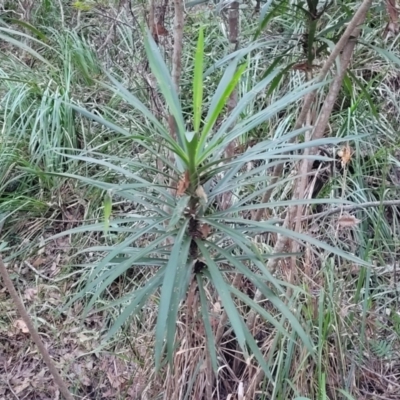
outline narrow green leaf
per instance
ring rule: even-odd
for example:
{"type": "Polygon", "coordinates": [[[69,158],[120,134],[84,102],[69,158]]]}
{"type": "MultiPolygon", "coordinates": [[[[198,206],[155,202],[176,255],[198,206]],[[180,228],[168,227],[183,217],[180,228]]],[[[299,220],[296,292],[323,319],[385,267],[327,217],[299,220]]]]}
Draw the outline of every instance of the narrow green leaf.
{"type": "MultiPolygon", "coordinates": [[[[332,52],[336,45],[332,40],[330,40],[325,37],[319,37],[319,41],[325,43],[330,50],[332,52]]],[[[339,75],[339,71],[341,71],[341,66],[340,68],[341,62],[340,57],[337,57],[335,61],[336,66],[336,70],[339,75]]]]}
{"type": "MultiPolygon", "coordinates": [[[[138,182],[152,188],[156,192],[161,194],[167,198],[172,199],[172,195],[168,193],[164,186],[156,185],[141,177],[137,172],[133,172],[130,170],[101,159],[97,159],[90,157],[81,156],[69,155],[69,158],[73,159],[77,159],[88,162],[92,164],[97,164],[117,172],[126,177],[133,179],[138,182]]],[[[102,188],[111,189],[116,188],[116,185],[103,182],[99,182],[94,179],[86,178],[87,177],[71,174],[59,174],[51,173],[55,175],[73,177],[82,181],[100,187],[100,183],[103,184],[102,188]]],[[[154,200],[157,198],[154,196],[154,200]]]]}
{"type": "Polygon", "coordinates": [[[245,358],[249,357],[246,345],[246,336],[244,330],[244,325],[231,296],[229,288],[218,267],[211,257],[209,252],[202,242],[197,240],[196,242],[203,256],[212,280],[212,282],[218,293],[224,308],[227,314],[232,327],[235,333],[238,343],[244,354],[245,358]]]}
{"type": "Polygon", "coordinates": [[[203,28],[200,28],[199,36],[198,41],[195,58],[194,74],[193,85],[193,106],[194,130],[196,134],[199,132],[200,125],[202,113],[203,89],[203,71],[204,49],[204,33],[203,28]]]}
{"type": "Polygon", "coordinates": [[[400,65],[400,58],[395,55],[392,51],[382,48],[379,47],[366,42],[360,41],[360,43],[362,43],[368,47],[369,47],[374,50],[380,55],[384,58],[385,58],[398,65],[399,67],[400,65]]]}
{"type": "Polygon", "coordinates": [[[279,11],[282,11],[282,7],[286,1],[287,0],[283,0],[279,3],[270,11],[269,11],[273,2],[273,0],[268,0],[263,6],[260,13],[259,23],[259,27],[256,32],[253,40],[257,39],[268,24],[272,19],[275,15],[276,16],[279,11]]]}
{"type": "Polygon", "coordinates": [[[307,60],[309,65],[312,65],[315,56],[314,53],[315,50],[314,47],[315,36],[317,27],[318,20],[313,20],[308,24],[307,31],[307,60]]]}
{"type": "Polygon", "coordinates": [[[47,60],[43,57],[37,52],[25,44],[13,38],[6,35],[0,34],[0,39],[13,45],[20,48],[30,54],[44,63],[50,67],[54,69],[55,67],[47,60]]]}
{"type": "MultiPolygon", "coordinates": [[[[231,238],[239,248],[240,247],[244,252],[250,261],[251,260],[268,279],[269,282],[273,284],[277,291],[283,294],[284,292],[281,285],[265,267],[262,257],[258,259],[257,258],[259,255],[252,250],[253,243],[243,234],[243,230],[239,230],[237,231],[224,224],[219,223],[208,218],[204,220],[211,226],[216,228],[216,230],[222,233],[227,237],[231,238]]],[[[209,244],[212,248],[215,245],[211,243],[209,244]]],[[[219,252],[222,249],[217,248],[219,252]]]]}
{"type": "Polygon", "coordinates": [[[175,347],[175,337],[177,318],[178,311],[180,303],[183,297],[185,297],[187,292],[190,280],[192,263],[188,256],[192,238],[188,235],[184,238],[179,257],[179,262],[177,265],[177,270],[174,285],[173,295],[171,299],[170,308],[168,312],[166,340],[167,354],[167,359],[170,365],[173,366],[173,358],[175,347]]]}
{"type": "MultiPolygon", "coordinates": [[[[356,262],[356,263],[361,265],[370,267],[372,265],[370,263],[359,258],[338,248],[329,245],[325,243],[310,236],[300,233],[281,227],[272,225],[267,222],[261,222],[246,220],[246,224],[249,226],[264,228],[266,232],[272,232],[277,233],[284,236],[299,240],[306,243],[309,243],[326,250],[329,252],[336,254],[350,261],[356,262]]],[[[243,224],[243,219],[237,218],[225,218],[225,223],[234,223],[243,224]]]]}
{"type": "Polygon", "coordinates": [[[352,10],[348,10],[348,15],[339,19],[338,18],[338,22],[333,24],[333,25],[329,24],[325,29],[320,30],[316,36],[317,39],[328,37],[331,32],[337,32],[348,23],[353,19],[354,14],[352,10]]]}
{"type": "MultiPolygon", "coordinates": [[[[265,203],[254,204],[250,204],[243,206],[237,206],[235,205],[227,210],[224,210],[217,213],[213,214],[211,218],[219,219],[223,218],[226,214],[237,213],[242,211],[257,210],[261,208],[269,208],[288,207],[296,205],[307,205],[326,204],[349,205],[356,205],[356,203],[348,201],[344,201],[339,199],[319,199],[315,198],[311,199],[289,200],[265,203]]],[[[265,192],[265,189],[258,191],[261,193],[265,192]]]]}
{"type": "Polygon", "coordinates": [[[186,150],[184,134],[185,134],[185,125],[180,103],[176,90],[166,64],[161,56],[160,51],[149,31],[145,39],[145,47],[150,66],[156,78],[162,93],[175,120],[177,128],[177,136],[179,145],[186,150]]]}
{"type": "Polygon", "coordinates": [[[196,160],[197,160],[197,152],[199,148],[199,138],[197,134],[194,134],[191,138],[191,140],[186,142],[187,146],[188,162],[187,167],[190,173],[191,180],[193,183],[193,179],[197,179],[198,165],[199,165],[196,160]]]}
{"type": "MultiPolygon", "coordinates": [[[[260,21],[261,23],[264,19],[271,6],[272,6],[273,0],[268,0],[263,6],[260,11],[259,23],[260,21]]],[[[265,23],[264,26],[262,27],[265,27],[265,23]]]]}
{"type": "MultiPolygon", "coordinates": [[[[52,241],[58,238],[63,236],[81,233],[94,232],[101,232],[104,228],[104,223],[95,223],[97,224],[84,225],[69,229],[54,235],[53,235],[45,240],[45,243],[52,241]]],[[[139,214],[135,217],[128,218],[124,219],[115,219],[110,226],[110,231],[121,232],[132,232],[132,227],[120,227],[119,224],[123,225],[132,223],[143,222],[155,222],[155,219],[152,217],[146,217],[139,214]]],[[[161,228],[162,224],[170,217],[166,218],[157,218],[158,223],[161,228]]]]}
{"type": "MultiPolygon", "coordinates": [[[[213,136],[212,140],[208,144],[207,149],[207,153],[214,151],[214,148],[217,147],[219,141],[223,142],[224,149],[226,145],[222,138],[223,136],[233,124],[237,121],[241,114],[249,104],[252,101],[257,97],[274,78],[280,71],[277,69],[269,74],[252,88],[245,94],[241,98],[236,106],[231,112],[226,120],[222,124],[217,133],[213,136]]],[[[207,157],[203,154],[201,158],[200,157],[201,162],[207,157]]]]}
{"type": "Polygon", "coordinates": [[[123,243],[115,247],[108,255],[104,257],[94,269],[85,287],[74,296],[65,306],[66,309],[77,300],[91,293],[92,290],[96,289],[92,295],[90,300],[86,306],[84,312],[85,316],[89,311],[94,303],[106,287],[136,262],[152,253],[165,239],[167,235],[162,236],[155,240],[147,247],[139,251],[117,267],[113,269],[106,269],[109,262],[131,243],[144,234],[144,232],[148,230],[149,226],[147,226],[146,229],[140,230],[139,235],[134,235],[125,240],[123,243]]]}
{"type": "Polygon", "coordinates": [[[278,39],[263,41],[259,40],[249,45],[231,53],[225,56],[220,60],[215,63],[204,72],[203,79],[210,75],[214,72],[219,68],[235,59],[241,59],[249,54],[255,50],[264,49],[269,46],[278,44],[282,43],[280,38],[278,39]]]}
{"type": "Polygon", "coordinates": [[[185,5],[186,8],[190,8],[195,6],[198,5],[204,4],[209,2],[211,0],[191,0],[193,1],[186,2],[185,5]]]}
{"type": "Polygon", "coordinates": [[[202,152],[200,162],[204,160],[212,154],[213,154],[213,158],[217,159],[220,157],[220,153],[216,152],[216,145],[224,146],[224,143],[228,143],[237,138],[245,134],[266,121],[283,109],[288,107],[288,105],[302,97],[306,94],[321,87],[327,83],[327,81],[315,84],[308,82],[296,88],[296,91],[286,95],[272,104],[268,107],[242,121],[238,122],[232,130],[227,134],[222,130],[222,126],[213,137],[205,150],[202,152]]]}
{"type": "MultiPolygon", "coordinates": [[[[272,291],[260,278],[256,279],[254,275],[241,263],[235,260],[235,257],[232,256],[227,252],[221,249],[217,250],[220,254],[225,256],[228,262],[233,265],[252,282],[255,286],[259,288],[263,294],[281,313],[289,322],[294,330],[312,355],[314,352],[314,348],[309,337],[304,330],[297,319],[286,305],[272,291]]],[[[257,312],[270,322],[284,335],[290,337],[283,327],[267,312],[261,310],[259,305],[253,302],[251,299],[244,295],[239,293],[235,288],[231,287],[229,288],[236,296],[241,298],[245,302],[252,307],[257,310],[257,312]]],[[[270,282],[274,284],[276,282],[270,282]]]]}
{"type": "Polygon", "coordinates": [[[106,119],[91,112],[82,107],[74,105],[75,104],[68,104],[71,108],[78,112],[87,118],[95,121],[122,135],[127,137],[131,136],[131,133],[123,128],[122,128],[110,121],[106,120],[106,119]]]}
{"type": "Polygon", "coordinates": [[[273,92],[278,86],[282,79],[292,68],[295,64],[296,63],[291,63],[282,70],[279,73],[274,79],[271,83],[271,84],[267,91],[266,96],[270,96],[273,92]]]}
{"type": "MultiPolygon", "coordinates": [[[[178,300],[176,298],[179,294],[179,290],[175,286],[177,272],[181,263],[186,263],[187,259],[184,259],[184,255],[182,254],[183,242],[188,222],[187,220],[182,226],[175,238],[175,240],[167,266],[162,286],[156,329],[155,338],[156,336],[155,347],[155,362],[157,371],[160,370],[162,353],[164,348],[164,342],[167,325],[167,321],[170,313],[171,304],[178,300]]],[[[173,343],[167,343],[167,349],[173,347],[173,343]]]]}
{"type": "MultiPolygon", "coordinates": [[[[271,323],[281,334],[291,340],[291,334],[284,328],[282,324],[278,322],[275,318],[262,307],[251,299],[246,295],[239,290],[231,286],[230,289],[232,293],[246,304],[253,310],[257,312],[257,315],[259,315],[267,321],[271,323]]],[[[286,315],[285,318],[286,320],[286,315]]]]}
{"type": "Polygon", "coordinates": [[[30,31],[38,37],[40,41],[46,42],[47,40],[47,38],[45,34],[41,31],[35,27],[28,23],[22,20],[13,18],[10,18],[10,21],[12,24],[19,25],[26,29],[30,31]]]}
{"type": "Polygon", "coordinates": [[[228,318],[234,332],[239,345],[247,362],[250,358],[246,345],[248,345],[264,372],[268,379],[273,380],[269,365],[268,365],[255,340],[246,326],[237,309],[229,293],[229,289],[218,267],[209,255],[206,249],[201,241],[196,241],[205,258],[208,269],[204,274],[212,281],[219,294],[222,303],[228,316],[228,318]]]}
{"type": "Polygon", "coordinates": [[[107,333],[106,337],[103,339],[103,343],[107,342],[111,338],[115,335],[115,334],[127,320],[130,317],[140,310],[140,309],[144,304],[147,300],[155,291],[160,285],[164,276],[164,270],[160,270],[162,271],[158,271],[156,275],[149,279],[143,287],[134,291],[131,295],[132,299],[129,305],[126,306],[124,310],[119,316],[110,329],[107,333]]]}
{"type": "Polygon", "coordinates": [[[109,226],[110,224],[110,220],[112,208],[112,198],[111,191],[107,191],[104,196],[103,208],[104,214],[104,230],[105,234],[108,233],[109,226]]]}
{"type": "MultiPolygon", "coordinates": [[[[101,116],[99,116],[89,111],[82,107],[69,103],[67,103],[71,108],[83,115],[87,118],[91,119],[107,127],[111,130],[120,134],[126,137],[134,137],[130,132],[108,120],[101,116]]],[[[174,153],[187,163],[187,158],[186,154],[178,144],[168,136],[169,135],[164,134],[164,130],[162,130],[157,133],[161,134],[164,139],[168,142],[171,147],[170,148],[174,153]]],[[[103,86],[107,87],[112,91],[112,86],[107,86],[103,84],[103,86]]]]}
{"type": "Polygon", "coordinates": [[[191,197],[186,195],[183,195],[179,200],[176,205],[169,223],[167,230],[168,231],[172,230],[181,218],[188,204],[191,197]]]}
{"type": "Polygon", "coordinates": [[[245,335],[247,343],[258,363],[262,369],[265,375],[270,381],[274,381],[274,379],[271,372],[272,368],[271,367],[266,361],[266,355],[261,352],[259,347],[255,339],[248,329],[247,329],[245,325],[245,335]]]}
{"type": "Polygon", "coordinates": [[[169,140],[169,133],[165,128],[158,120],[154,115],[140,100],[126,89],[126,87],[113,77],[110,73],[106,72],[106,74],[115,87],[109,86],[103,83],[101,83],[104,87],[109,89],[116,93],[142,113],[150,121],[151,121],[158,130],[165,138],[165,139],[169,140]]]}
{"type": "Polygon", "coordinates": [[[378,119],[380,117],[373,100],[370,94],[371,92],[371,88],[375,80],[371,80],[367,85],[362,84],[362,82],[353,74],[351,70],[347,70],[347,74],[351,77],[360,89],[361,89],[362,93],[357,100],[356,103],[352,108],[354,109],[357,107],[357,103],[359,103],[364,96],[370,107],[372,113],[375,118],[378,119]]]}
{"type": "Polygon", "coordinates": [[[214,95],[212,100],[207,118],[200,137],[199,150],[200,152],[203,148],[209,133],[216,121],[227,101],[230,95],[235,88],[241,76],[246,69],[248,64],[242,64],[234,74],[233,68],[236,68],[237,61],[235,61],[227,69],[225,74],[221,80],[219,85],[214,95]]]}
{"type": "Polygon", "coordinates": [[[218,363],[217,358],[215,338],[212,330],[209,318],[209,312],[206,295],[203,286],[203,280],[200,274],[196,274],[196,276],[200,298],[201,307],[202,313],[202,317],[206,334],[207,344],[209,354],[214,373],[216,373],[218,369],[218,363]]]}
{"type": "MultiPolygon", "coordinates": [[[[137,263],[140,263],[140,260],[154,252],[161,240],[156,240],[150,245],[140,251],[120,264],[115,268],[110,269],[106,272],[103,272],[97,275],[97,278],[91,281],[87,284],[87,288],[83,289],[80,293],[81,293],[80,297],[89,293],[93,289],[94,291],[88,303],[85,307],[83,313],[83,318],[85,318],[87,314],[92,308],[96,301],[100,296],[104,290],[105,290],[121,275],[125,272],[131,267],[137,263]]],[[[165,237],[162,239],[165,240],[165,237]]]]}

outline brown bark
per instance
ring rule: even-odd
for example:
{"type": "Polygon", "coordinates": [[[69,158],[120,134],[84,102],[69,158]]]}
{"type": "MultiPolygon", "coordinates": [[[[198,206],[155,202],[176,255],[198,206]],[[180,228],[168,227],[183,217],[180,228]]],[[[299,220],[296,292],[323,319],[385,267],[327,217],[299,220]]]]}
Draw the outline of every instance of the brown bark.
{"type": "MultiPolygon", "coordinates": [[[[232,52],[238,50],[239,32],[239,4],[236,0],[230,4],[228,15],[229,37],[230,47],[232,52]]],[[[222,194],[219,200],[219,209],[225,210],[229,208],[232,204],[232,193],[233,192],[229,191],[222,194]]],[[[227,110],[228,114],[237,107],[238,97],[238,91],[236,87],[232,92],[228,99],[227,106],[227,110]]],[[[225,157],[229,159],[233,157],[235,153],[235,149],[237,144],[237,140],[232,140],[227,146],[225,150],[225,157]]]]}

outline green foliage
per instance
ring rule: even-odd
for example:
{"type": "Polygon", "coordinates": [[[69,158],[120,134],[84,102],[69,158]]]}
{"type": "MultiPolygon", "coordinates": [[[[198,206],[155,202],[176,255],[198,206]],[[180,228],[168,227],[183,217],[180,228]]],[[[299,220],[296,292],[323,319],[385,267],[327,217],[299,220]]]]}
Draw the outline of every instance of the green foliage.
{"type": "MultiPolygon", "coordinates": [[[[105,167],[122,175],[129,181],[125,184],[117,184],[76,176],[80,180],[138,204],[138,215],[120,220],[110,220],[108,203],[105,213],[108,234],[129,231],[129,221],[137,226],[121,243],[101,249],[108,254],[94,267],[86,285],[68,304],[91,294],[85,313],[89,311],[106,288],[129,268],[140,268],[145,260],[157,260],[158,269],[156,274],[140,287],[117,302],[125,307],[106,337],[111,338],[132,314],[139,312],[148,299],[159,290],[160,297],[156,331],[155,360],[159,369],[166,350],[168,362],[172,362],[175,346],[175,334],[177,314],[193,277],[193,263],[200,259],[205,265],[205,270],[196,272],[198,285],[210,282],[218,293],[240,348],[247,357],[254,356],[267,375],[271,377],[270,368],[237,308],[239,302],[245,304],[275,326],[282,335],[287,336],[287,322],[308,349],[309,354],[313,354],[313,344],[301,325],[285,303],[280,298],[284,293],[281,283],[265,269],[266,254],[260,253],[251,242],[251,237],[262,232],[275,232],[308,241],[347,258],[359,261],[357,258],[302,234],[295,233],[268,222],[255,222],[241,217],[245,211],[265,206],[252,201],[264,191],[263,187],[236,203],[218,210],[216,204],[221,195],[230,191],[237,196],[242,188],[263,178],[258,176],[258,169],[245,173],[240,172],[249,160],[263,160],[266,168],[277,160],[289,160],[296,156],[287,155],[290,138],[300,132],[287,133],[274,141],[266,140],[221,164],[220,158],[227,143],[243,135],[266,121],[285,107],[321,85],[305,84],[254,115],[236,122],[248,103],[269,85],[279,71],[274,71],[243,95],[236,107],[221,125],[216,128],[216,123],[230,94],[247,68],[247,64],[242,62],[243,51],[229,62],[218,85],[203,119],[203,34],[200,30],[195,60],[193,91],[194,132],[187,132],[180,102],[165,64],[153,39],[148,34],[145,44],[151,67],[177,127],[176,141],[139,99],[127,91],[122,84],[110,76],[113,85],[107,87],[141,112],[154,133],[152,137],[132,136],[122,128],[82,108],[74,106],[75,110],[140,144],[160,159],[169,170],[168,179],[174,183],[177,195],[165,184],[156,184],[159,171],[152,167],[150,180],[141,177],[138,171],[150,166],[138,160],[130,160],[106,157],[94,152],[87,156],[77,155],[69,158],[105,167]],[[253,301],[249,296],[230,286],[221,265],[229,265],[262,292],[283,317],[280,321],[253,301]],[[172,163],[153,146],[154,138],[175,156],[176,164],[172,163]],[[141,244],[150,234],[153,239],[144,248],[141,244]]],[[[200,288],[203,318],[207,335],[211,334],[208,320],[205,292],[200,288]]],[[[63,233],[103,230],[104,225],[94,224],[63,233]]],[[[207,337],[214,368],[217,367],[213,335],[207,337]]],[[[291,151],[295,151],[318,143],[289,144],[291,151]]],[[[295,203],[288,201],[281,204],[289,205],[295,203]]],[[[328,142],[325,138],[317,143],[328,142]]]]}
{"type": "Polygon", "coordinates": [[[73,7],[80,11],[90,11],[94,6],[94,4],[90,2],[86,1],[74,1],[72,4],[73,7]]]}
{"type": "Polygon", "coordinates": [[[370,347],[372,351],[377,357],[381,358],[385,358],[389,357],[392,353],[392,345],[390,342],[383,340],[371,340],[370,343],[370,347]]]}
{"type": "MultiPolygon", "coordinates": [[[[214,14],[223,8],[208,10],[185,29],[184,71],[180,95],[175,93],[162,51],[147,36],[146,47],[152,73],[157,77],[157,89],[146,88],[132,65],[141,67],[143,39],[129,23],[116,23],[116,37],[109,49],[96,52],[92,46],[106,30],[101,24],[80,26],[70,31],[48,28],[57,21],[58,2],[38,1],[32,22],[7,20],[25,31],[24,35],[7,27],[1,31],[2,38],[27,57],[23,63],[4,56],[1,69],[3,133],[1,147],[1,210],[11,212],[12,223],[29,215],[40,215],[40,221],[60,221],[60,211],[71,200],[62,189],[63,182],[80,182],[72,196],[72,204],[86,203],[85,218],[97,221],[62,233],[80,238],[78,259],[104,257],[92,264],[76,267],[82,281],[70,285],[79,292],[71,301],[87,301],[85,312],[111,310],[111,325],[104,340],[121,339],[120,329],[131,322],[130,329],[152,319],[147,314],[149,307],[157,307],[158,318],[153,319],[157,368],[174,359],[189,286],[197,286],[200,304],[198,312],[204,326],[205,340],[214,372],[225,363],[214,337],[212,310],[217,298],[229,318],[223,329],[231,333],[247,363],[261,366],[267,376],[261,398],[327,398],[331,373],[352,383],[353,353],[361,348],[385,359],[396,347],[389,339],[368,342],[366,325],[378,302],[396,311],[392,285],[382,292],[370,286],[390,282],[390,275],[376,277],[368,266],[352,273],[361,260],[345,251],[384,263],[398,250],[396,223],[391,226],[387,216],[390,211],[396,221],[396,207],[369,208],[356,213],[362,224],[344,240],[331,219],[317,222],[318,233],[297,234],[280,228],[281,211],[294,204],[313,204],[312,210],[353,202],[358,203],[398,198],[398,187],[386,184],[387,173],[399,164],[396,153],[399,141],[396,135],[398,91],[388,89],[391,74],[397,75],[398,53],[383,49],[379,35],[371,35],[367,28],[357,48],[352,71],[348,71],[331,123],[331,138],[312,143],[290,144],[295,136],[301,143],[305,130],[290,131],[304,95],[316,87],[322,96],[326,87],[305,83],[305,74],[293,67],[302,62],[320,64],[343,31],[357,3],[325,9],[313,2],[266,1],[259,18],[241,18],[244,48],[227,55],[227,41],[214,14]],[[288,201],[292,179],[289,173],[305,147],[313,145],[326,148],[345,140],[355,147],[355,154],[345,178],[335,171],[314,200],[288,201]],[[306,244],[317,256],[315,279],[318,295],[307,284],[297,287],[281,281],[264,267],[272,249],[258,240],[269,234],[286,235],[306,244]],[[163,117],[150,107],[147,90],[153,90],[175,119],[178,128],[176,140],[172,138],[163,117]],[[267,171],[283,160],[289,167],[275,188],[270,204],[260,204],[260,198],[270,185],[267,171]],[[246,314],[254,310],[268,332],[268,347],[247,327],[246,314]],[[244,287],[258,289],[268,300],[261,304],[247,290],[231,286],[233,274],[239,274],[244,287]],[[267,205],[274,217],[259,223],[249,220],[249,213],[267,205]],[[237,88],[240,102],[230,114],[226,114],[226,98],[237,88]],[[233,139],[243,144],[232,159],[224,159],[224,149],[233,139]],[[115,284],[133,275],[129,289],[115,293],[115,284]],[[112,74],[103,74],[97,54],[102,53],[112,74]],[[350,364],[331,366],[331,353],[350,364]],[[307,369],[309,388],[297,387],[307,369]],[[225,209],[221,204],[225,193],[232,196],[225,209]],[[379,184],[370,184],[369,177],[380,178],[379,184]],[[317,21],[312,16],[323,9],[324,13],[317,21]],[[354,239],[358,244],[354,251],[349,244],[354,239]],[[108,64],[118,54],[118,62],[108,64]]],[[[64,8],[67,27],[73,14],[96,19],[89,2],[77,2],[64,8]]],[[[185,388],[187,399],[203,365],[200,359],[185,388]]],[[[344,385],[336,391],[338,398],[357,399],[356,391],[344,385]]],[[[393,311],[390,318],[395,333],[400,331],[397,313],[393,311]]],[[[383,9],[373,11],[367,24],[375,23],[383,9]]],[[[18,260],[27,251],[23,245],[12,257],[18,260]]],[[[328,157],[317,156],[314,160],[334,164],[328,157]]],[[[359,365],[369,360],[357,359],[359,365]]]]}

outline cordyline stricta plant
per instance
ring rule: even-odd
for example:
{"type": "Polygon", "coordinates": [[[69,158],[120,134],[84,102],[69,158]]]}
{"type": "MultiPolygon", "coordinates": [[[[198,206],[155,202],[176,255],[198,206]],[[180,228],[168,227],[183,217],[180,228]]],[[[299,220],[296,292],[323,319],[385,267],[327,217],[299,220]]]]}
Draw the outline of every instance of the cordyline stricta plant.
{"type": "MultiPolygon", "coordinates": [[[[270,84],[280,71],[272,71],[238,99],[237,105],[226,115],[226,102],[248,66],[244,60],[248,54],[263,43],[256,43],[232,54],[216,66],[224,71],[215,91],[207,103],[203,100],[204,70],[204,36],[200,30],[194,62],[193,101],[190,130],[186,122],[181,104],[167,67],[151,35],[147,35],[145,42],[148,60],[166,105],[176,124],[176,139],[172,138],[166,125],[116,79],[109,75],[110,83],[107,88],[140,113],[142,121],[148,128],[149,135],[135,135],[123,127],[79,107],[73,107],[87,117],[100,123],[117,134],[128,137],[139,146],[140,152],[127,160],[93,151],[71,158],[98,165],[121,176],[121,180],[115,183],[69,175],[105,191],[107,200],[104,204],[105,223],[86,225],[63,233],[100,231],[118,238],[113,244],[88,248],[86,252],[101,252],[106,255],[93,267],[85,285],[71,300],[68,305],[82,298],[89,297],[85,313],[94,308],[103,292],[119,277],[130,269],[142,269],[151,268],[152,274],[141,286],[113,301],[110,306],[119,306],[121,311],[108,332],[106,341],[112,337],[132,315],[140,313],[147,302],[158,298],[158,313],[155,331],[155,364],[159,369],[165,356],[172,361],[176,345],[176,325],[181,307],[186,301],[189,286],[195,285],[200,298],[201,312],[211,363],[215,371],[218,367],[214,328],[210,320],[209,288],[213,287],[227,316],[227,323],[233,330],[237,343],[244,355],[258,363],[270,377],[270,367],[237,307],[238,303],[256,311],[260,318],[273,325],[283,336],[299,338],[312,355],[313,345],[305,331],[286,303],[284,286],[265,267],[268,255],[258,249],[253,240],[254,235],[270,232],[286,235],[300,241],[306,241],[332,252],[354,260],[355,258],[303,234],[284,229],[272,221],[252,221],[248,212],[267,206],[258,202],[265,189],[265,171],[277,164],[295,158],[296,151],[312,146],[332,143],[336,139],[325,139],[295,144],[290,139],[302,133],[303,129],[282,134],[272,140],[266,140],[224,159],[224,151],[227,144],[249,132],[307,93],[323,86],[324,82],[304,84],[253,115],[243,118],[245,107],[270,84]],[[247,294],[230,284],[228,275],[233,272],[240,275],[262,293],[279,313],[279,321],[265,308],[258,304],[247,294]],[[122,217],[112,215],[112,199],[125,199],[135,204],[135,212],[122,217]],[[234,199],[227,209],[219,209],[217,198],[229,191],[234,199]],[[259,166],[247,169],[246,164],[259,159],[259,166]],[[156,168],[161,159],[163,170],[156,168]],[[251,186],[251,190],[241,190],[251,186]]],[[[276,206],[290,205],[295,202],[280,201],[276,206]]],[[[311,200],[300,200],[299,205],[311,200]]]]}

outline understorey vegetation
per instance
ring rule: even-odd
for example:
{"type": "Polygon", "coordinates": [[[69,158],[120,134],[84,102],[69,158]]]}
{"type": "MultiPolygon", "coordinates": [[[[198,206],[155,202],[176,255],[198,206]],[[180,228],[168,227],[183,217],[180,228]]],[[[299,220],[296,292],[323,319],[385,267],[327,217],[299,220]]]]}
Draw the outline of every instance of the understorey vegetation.
{"type": "Polygon", "coordinates": [[[133,399],[344,400],[400,398],[400,318],[398,273],[400,192],[399,107],[400,69],[398,11],[393,0],[336,3],[314,0],[237,2],[98,0],[28,0],[0,2],[0,119],[1,123],[0,160],[0,267],[3,284],[0,293],[0,399],[133,399]]]}

